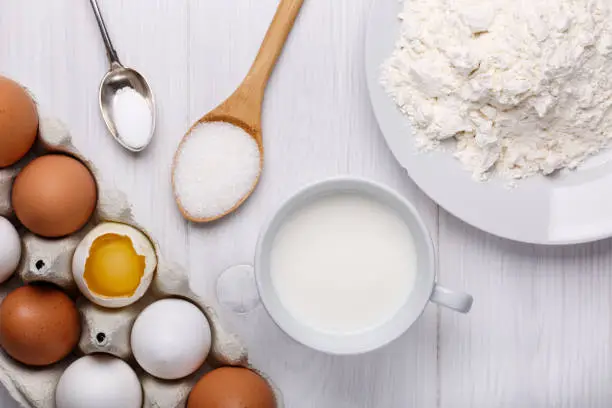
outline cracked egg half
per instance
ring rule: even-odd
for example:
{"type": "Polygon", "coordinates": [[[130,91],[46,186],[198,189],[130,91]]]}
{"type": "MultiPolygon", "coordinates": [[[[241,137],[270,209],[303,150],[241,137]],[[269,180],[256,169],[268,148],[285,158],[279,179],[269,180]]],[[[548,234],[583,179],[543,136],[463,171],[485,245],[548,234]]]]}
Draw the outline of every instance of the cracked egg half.
{"type": "Polygon", "coordinates": [[[112,308],[121,308],[134,303],[143,297],[150,285],[157,266],[157,257],[153,245],[147,236],[137,229],[126,224],[107,222],[98,225],[87,234],[77,247],[73,257],[72,270],[75,281],[83,295],[93,302],[103,307],[112,308]]]}

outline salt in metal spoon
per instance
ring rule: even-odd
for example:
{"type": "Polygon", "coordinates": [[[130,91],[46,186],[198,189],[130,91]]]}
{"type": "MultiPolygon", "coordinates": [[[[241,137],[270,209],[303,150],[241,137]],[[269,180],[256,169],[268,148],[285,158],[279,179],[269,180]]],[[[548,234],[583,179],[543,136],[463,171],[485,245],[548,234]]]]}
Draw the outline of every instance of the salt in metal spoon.
{"type": "Polygon", "coordinates": [[[144,77],[138,72],[133,69],[124,67],[119,60],[117,53],[113,45],[99,8],[97,0],[90,0],[107,52],[108,57],[110,64],[110,70],[102,79],[99,90],[99,104],[102,116],[110,133],[118,143],[128,150],[134,152],[138,152],[144,150],[148,145],[152,139],[155,128],[155,119],[156,113],[154,96],[148,83],[144,77]],[[132,88],[144,98],[148,104],[152,119],[151,128],[151,134],[148,142],[144,146],[134,147],[126,143],[118,134],[113,115],[112,104],[115,94],[121,89],[126,87],[132,88]]]}

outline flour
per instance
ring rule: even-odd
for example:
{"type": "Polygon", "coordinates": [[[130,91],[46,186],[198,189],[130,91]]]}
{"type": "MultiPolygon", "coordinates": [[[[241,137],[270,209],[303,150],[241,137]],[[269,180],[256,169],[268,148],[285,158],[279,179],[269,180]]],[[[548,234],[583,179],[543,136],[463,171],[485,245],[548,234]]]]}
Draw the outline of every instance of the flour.
{"type": "Polygon", "coordinates": [[[611,145],[612,131],[612,2],[605,0],[404,0],[401,34],[393,54],[383,65],[382,83],[412,124],[418,146],[425,149],[452,149],[456,158],[480,181],[494,175],[509,179],[519,179],[540,173],[547,175],[564,168],[574,169],[586,159],[611,145]]]}

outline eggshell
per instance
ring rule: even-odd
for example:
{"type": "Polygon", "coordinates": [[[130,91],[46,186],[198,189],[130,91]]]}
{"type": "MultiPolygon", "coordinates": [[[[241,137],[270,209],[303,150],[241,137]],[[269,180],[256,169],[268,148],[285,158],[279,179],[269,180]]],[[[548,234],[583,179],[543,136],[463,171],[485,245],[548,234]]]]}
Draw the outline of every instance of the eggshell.
{"type": "Polygon", "coordinates": [[[179,379],[190,375],[202,366],[210,351],[211,343],[211,330],[207,319],[200,309],[191,303],[181,299],[163,299],[148,306],[137,318],[132,329],[131,338],[131,344],[134,357],[142,368],[150,374],[158,378],[169,380],[179,379]]]}
{"type": "Polygon", "coordinates": [[[28,152],[35,142],[38,130],[38,113],[34,102],[26,90],[21,86],[15,82],[5,77],[0,76],[0,168],[11,166],[19,160],[28,152]]]}
{"type": "Polygon", "coordinates": [[[221,319],[213,306],[214,302],[211,298],[204,298],[191,290],[188,273],[185,269],[178,265],[160,258],[158,264],[158,270],[151,286],[151,292],[157,299],[174,297],[188,299],[198,306],[205,314],[212,328],[213,340],[208,360],[215,366],[248,366],[248,351],[240,336],[227,330],[227,328],[220,324],[221,319]]]}
{"type": "Polygon", "coordinates": [[[0,306],[0,345],[13,358],[27,365],[42,366],[53,364],[66,357],[74,349],[78,342],[80,334],[80,323],[79,316],[75,303],[65,294],[60,290],[52,287],[29,285],[16,289],[7,296],[0,306]]]}
{"type": "Polygon", "coordinates": [[[107,355],[94,355],[81,358],[68,367],[59,380],[55,396],[56,408],[141,408],[143,399],[141,384],[132,368],[122,360],[107,355]]]}
{"type": "Polygon", "coordinates": [[[72,266],[73,278],[82,294],[91,301],[101,306],[109,308],[120,308],[130,305],[134,303],[144,296],[150,285],[157,267],[157,257],[153,245],[147,236],[137,229],[131,226],[125,224],[113,222],[106,222],[98,225],[89,232],[78,245],[73,255],[72,266]],[[118,297],[107,297],[93,292],[89,287],[85,279],[85,266],[87,261],[91,254],[91,248],[96,239],[106,234],[115,234],[129,238],[134,251],[145,259],[145,266],[141,280],[137,289],[132,296],[118,297]]]}
{"type": "Polygon", "coordinates": [[[263,378],[249,369],[234,367],[224,367],[212,371],[203,376],[195,385],[188,399],[187,408],[221,408],[230,407],[253,408],[276,408],[276,400],[273,390],[263,378]]]}
{"type": "Polygon", "coordinates": [[[0,216],[0,283],[5,282],[14,273],[18,266],[21,258],[21,241],[17,231],[13,225],[5,218],[0,216]]]}
{"type": "Polygon", "coordinates": [[[74,233],[83,227],[91,217],[96,206],[97,194],[96,182],[87,167],[74,158],[65,155],[53,154],[40,157],[34,160],[23,169],[16,178],[12,190],[12,205],[17,216],[24,226],[36,234],[46,237],[61,237],[74,233]]]}

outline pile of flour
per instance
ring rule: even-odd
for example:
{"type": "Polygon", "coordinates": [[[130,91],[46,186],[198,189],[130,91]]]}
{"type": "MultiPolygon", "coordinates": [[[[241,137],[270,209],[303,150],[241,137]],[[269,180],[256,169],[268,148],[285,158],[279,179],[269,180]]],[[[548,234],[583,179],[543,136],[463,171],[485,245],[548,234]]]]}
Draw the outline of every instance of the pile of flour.
{"type": "Polygon", "coordinates": [[[545,175],[564,168],[574,169],[585,159],[610,146],[612,138],[612,0],[405,0],[400,18],[402,22],[401,34],[393,54],[383,65],[382,83],[412,124],[418,146],[427,149],[452,147],[455,155],[476,179],[483,180],[494,174],[509,179],[518,179],[540,173],[545,175]]]}

